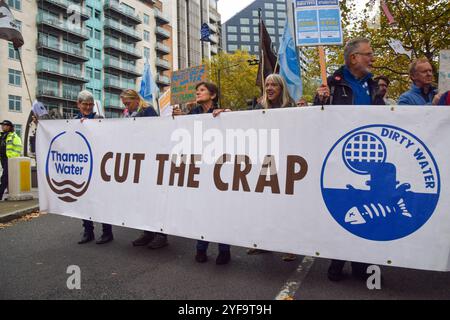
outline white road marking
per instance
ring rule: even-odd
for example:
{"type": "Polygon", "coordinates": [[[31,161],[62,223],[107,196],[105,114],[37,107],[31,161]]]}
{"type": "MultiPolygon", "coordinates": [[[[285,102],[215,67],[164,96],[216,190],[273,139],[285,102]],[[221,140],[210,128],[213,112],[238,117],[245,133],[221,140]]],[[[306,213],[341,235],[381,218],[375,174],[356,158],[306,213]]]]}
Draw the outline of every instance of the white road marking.
{"type": "Polygon", "coordinates": [[[292,300],[294,297],[296,292],[307,275],[314,262],[315,258],[309,256],[305,256],[302,261],[297,268],[293,275],[288,279],[286,283],[278,294],[275,298],[275,300],[292,300]]]}

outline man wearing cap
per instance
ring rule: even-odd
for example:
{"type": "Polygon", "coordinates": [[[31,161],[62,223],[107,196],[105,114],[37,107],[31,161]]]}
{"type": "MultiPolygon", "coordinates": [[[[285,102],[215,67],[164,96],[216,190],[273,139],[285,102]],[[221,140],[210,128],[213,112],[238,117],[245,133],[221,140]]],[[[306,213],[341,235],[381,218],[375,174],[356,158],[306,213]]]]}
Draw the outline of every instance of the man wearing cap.
{"type": "Polygon", "coordinates": [[[16,134],[14,130],[14,126],[12,122],[8,120],[5,120],[1,123],[2,131],[0,138],[0,159],[1,165],[3,169],[2,175],[0,181],[0,200],[2,200],[4,192],[8,186],[8,159],[18,157],[21,155],[22,149],[22,142],[20,137],[16,134]]]}

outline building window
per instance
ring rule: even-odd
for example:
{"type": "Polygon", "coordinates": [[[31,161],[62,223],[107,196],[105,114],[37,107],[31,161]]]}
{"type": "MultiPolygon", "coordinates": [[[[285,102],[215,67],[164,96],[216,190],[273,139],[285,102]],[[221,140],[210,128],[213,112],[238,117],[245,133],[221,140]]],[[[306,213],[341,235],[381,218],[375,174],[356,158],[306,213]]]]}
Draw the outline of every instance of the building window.
{"type": "Polygon", "coordinates": [[[86,11],[88,11],[89,15],[92,16],[93,16],[93,7],[86,5],[86,11]]]}
{"type": "Polygon", "coordinates": [[[22,111],[21,106],[21,96],[10,95],[8,96],[9,106],[9,111],[14,112],[20,112],[22,111]]]}
{"type": "Polygon", "coordinates": [[[244,42],[250,42],[250,35],[242,35],[241,37],[241,41],[244,42]]]}
{"type": "Polygon", "coordinates": [[[145,14],[144,13],[143,18],[144,24],[148,25],[150,24],[149,15],[145,14]]]}
{"type": "Polygon", "coordinates": [[[259,27],[254,27],[253,30],[254,35],[255,34],[259,34],[259,27]]]}
{"type": "Polygon", "coordinates": [[[19,60],[19,54],[18,50],[15,50],[13,45],[10,41],[8,44],[8,55],[10,59],[19,60]]]}
{"type": "Polygon", "coordinates": [[[237,49],[237,45],[228,45],[228,50],[231,51],[236,51],[237,49]]]}
{"type": "Polygon", "coordinates": [[[9,79],[9,84],[12,85],[21,86],[21,71],[16,70],[12,69],[8,69],[9,79]]]}
{"type": "Polygon", "coordinates": [[[8,0],[7,2],[9,7],[17,10],[21,10],[21,0],[8,0]]]}
{"type": "Polygon", "coordinates": [[[227,31],[229,32],[236,33],[237,31],[237,26],[227,26],[227,31]]]}
{"type": "Polygon", "coordinates": [[[278,18],[281,19],[285,19],[286,17],[286,13],[284,12],[278,12],[278,18]]]}
{"type": "Polygon", "coordinates": [[[253,36],[254,42],[259,42],[259,35],[255,35],[253,36]]]}
{"type": "Polygon", "coordinates": [[[271,35],[275,35],[275,29],[273,28],[267,28],[268,33],[271,35]]]}
{"type": "Polygon", "coordinates": [[[265,14],[266,17],[269,18],[273,18],[274,16],[274,12],[272,11],[266,11],[265,14]]]}
{"type": "Polygon", "coordinates": [[[95,49],[95,59],[101,60],[101,50],[97,49],[95,49]]]}
{"type": "Polygon", "coordinates": [[[237,41],[237,35],[236,35],[231,34],[227,35],[227,40],[230,41],[237,41]]]}
{"type": "Polygon", "coordinates": [[[102,97],[101,90],[97,90],[97,88],[94,92],[94,96],[96,100],[101,100],[101,95],[102,97]]]}
{"type": "Polygon", "coordinates": [[[22,31],[22,24],[20,20],[16,20],[13,22],[15,22],[19,30],[22,31]]]}
{"type": "Polygon", "coordinates": [[[101,19],[101,12],[99,10],[95,10],[94,15],[95,18],[99,20],[101,19]]]}
{"type": "Polygon", "coordinates": [[[94,78],[97,80],[101,80],[101,70],[97,69],[95,69],[94,74],[94,78]]]}
{"type": "Polygon", "coordinates": [[[267,20],[265,21],[266,25],[267,26],[274,26],[275,25],[274,20],[267,20]]]}
{"type": "Polygon", "coordinates": [[[265,3],[264,6],[265,9],[274,9],[274,7],[273,3],[265,3]]]}
{"type": "Polygon", "coordinates": [[[144,57],[147,59],[151,58],[150,57],[150,49],[148,47],[144,47],[144,57]]]}
{"type": "Polygon", "coordinates": [[[251,46],[249,45],[241,45],[241,50],[244,51],[250,52],[251,50],[251,46]]]}
{"type": "Polygon", "coordinates": [[[93,38],[93,31],[92,27],[88,26],[86,26],[87,29],[89,33],[89,37],[92,38],[93,38]]]}
{"type": "Polygon", "coordinates": [[[144,31],[144,40],[146,41],[150,41],[150,32],[149,32],[145,30],[144,31]]]}
{"type": "Polygon", "coordinates": [[[248,25],[250,23],[248,18],[241,18],[240,20],[240,24],[244,24],[248,25]]]}
{"type": "Polygon", "coordinates": [[[22,125],[20,124],[15,124],[14,126],[15,132],[22,140],[22,125]]]}
{"type": "Polygon", "coordinates": [[[242,33],[250,33],[250,28],[248,27],[240,27],[241,34],[242,33]]]}
{"type": "Polygon", "coordinates": [[[282,20],[278,20],[278,23],[279,29],[284,27],[285,23],[285,20],[281,19],[282,20]]]}
{"type": "Polygon", "coordinates": [[[88,79],[92,79],[92,75],[93,69],[90,67],[86,66],[86,76],[88,79]]]}
{"type": "Polygon", "coordinates": [[[86,49],[87,55],[89,58],[93,58],[93,48],[89,46],[86,46],[86,49]]]}
{"type": "Polygon", "coordinates": [[[95,39],[100,40],[101,40],[101,31],[96,29],[95,30],[95,39]]]}
{"type": "Polygon", "coordinates": [[[255,17],[259,17],[259,13],[258,10],[253,10],[252,12],[252,16],[255,17]]]}
{"type": "Polygon", "coordinates": [[[277,10],[280,11],[285,11],[286,9],[285,5],[283,4],[277,4],[277,10]]]}

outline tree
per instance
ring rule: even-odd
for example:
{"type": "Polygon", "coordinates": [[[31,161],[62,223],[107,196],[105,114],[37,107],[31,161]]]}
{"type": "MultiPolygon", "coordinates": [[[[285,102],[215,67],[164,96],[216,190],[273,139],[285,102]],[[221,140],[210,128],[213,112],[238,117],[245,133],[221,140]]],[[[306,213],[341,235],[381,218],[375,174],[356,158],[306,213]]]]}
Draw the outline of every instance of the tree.
{"type": "Polygon", "coordinates": [[[221,103],[222,107],[229,108],[235,110],[247,108],[247,101],[260,96],[260,90],[256,85],[257,65],[250,65],[248,61],[257,58],[246,52],[239,50],[232,54],[222,52],[212,57],[210,61],[205,61],[209,75],[209,79],[218,85],[221,95],[221,103]],[[219,72],[220,74],[220,84],[219,81],[219,72]]]}

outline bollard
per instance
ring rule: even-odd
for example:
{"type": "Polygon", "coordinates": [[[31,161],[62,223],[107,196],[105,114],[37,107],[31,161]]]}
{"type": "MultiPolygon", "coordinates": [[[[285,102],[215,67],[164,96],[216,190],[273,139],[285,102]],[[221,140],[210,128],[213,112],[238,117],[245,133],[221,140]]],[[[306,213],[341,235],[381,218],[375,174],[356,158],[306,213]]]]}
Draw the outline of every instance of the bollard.
{"type": "Polygon", "coordinates": [[[33,199],[31,192],[31,159],[27,157],[17,157],[8,159],[8,200],[14,201],[17,200],[28,200],[33,199]]]}

